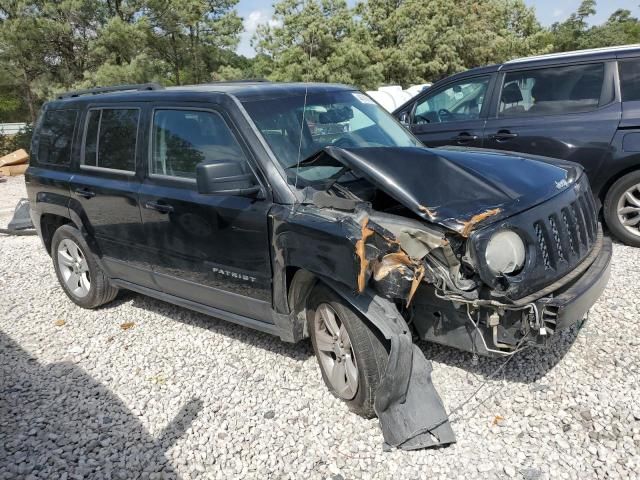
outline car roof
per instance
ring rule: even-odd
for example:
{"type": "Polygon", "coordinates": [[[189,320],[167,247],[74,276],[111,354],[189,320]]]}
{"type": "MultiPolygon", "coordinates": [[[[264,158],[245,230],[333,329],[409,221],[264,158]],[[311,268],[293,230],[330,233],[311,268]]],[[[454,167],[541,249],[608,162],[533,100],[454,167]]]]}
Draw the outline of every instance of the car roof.
{"type": "MultiPolygon", "coordinates": [[[[490,74],[499,71],[550,65],[560,65],[572,62],[584,62],[627,57],[636,55],[640,56],[640,44],[626,45],[591,49],[587,49],[565,52],[555,53],[519,58],[508,61],[502,64],[496,64],[473,68],[462,72],[447,76],[435,82],[429,89],[430,90],[437,88],[444,83],[484,74],[490,74]]],[[[393,115],[402,110],[409,104],[414,101],[416,97],[415,96],[394,110],[393,115]]]]}
{"type": "Polygon", "coordinates": [[[640,55],[640,44],[626,45],[579,50],[546,54],[542,55],[518,58],[505,62],[504,66],[527,64],[546,63],[557,63],[568,60],[573,61],[584,61],[599,60],[615,58],[620,54],[636,54],[640,55]]]}
{"type": "Polygon", "coordinates": [[[251,100],[277,98],[289,96],[302,95],[306,93],[321,93],[339,91],[353,91],[357,88],[339,84],[291,82],[287,83],[260,81],[238,81],[236,82],[218,82],[194,85],[174,86],[164,88],[158,85],[150,84],[99,88],[67,93],[59,96],[57,100],[49,102],[50,106],[74,105],[92,103],[119,103],[167,100],[182,101],[197,100],[204,101],[213,94],[223,94],[235,96],[240,100],[251,100]]]}

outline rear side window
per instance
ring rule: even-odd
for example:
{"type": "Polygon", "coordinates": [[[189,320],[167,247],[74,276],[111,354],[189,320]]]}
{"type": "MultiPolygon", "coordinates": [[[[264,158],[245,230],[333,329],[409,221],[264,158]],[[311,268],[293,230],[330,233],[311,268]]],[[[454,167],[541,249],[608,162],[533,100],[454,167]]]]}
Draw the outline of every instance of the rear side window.
{"type": "Polygon", "coordinates": [[[599,105],[604,82],[604,63],[596,64],[549,68],[507,73],[502,89],[499,107],[499,116],[506,117],[536,115],[549,115],[582,112],[596,109],[599,105]]]}
{"type": "Polygon", "coordinates": [[[85,140],[83,158],[83,165],[130,172],[135,172],[135,165],[136,145],[139,114],[139,109],[94,109],[89,111],[86,126],[85,140]]]}
{"type": "Polygon", "coordinates": [[[59,165],[69,165],[71,157],[72,141],[78,111],[74,110],[48,110],[44,112],[37,137],[37,162],[42,164],[59,165]]]}
{"type": "Polygon", "coordinates": [[[622,101],[640,101],[640,60],[637,59],[629,61],[623,61],[619,63],[620,86],[621,86],[622,101]]]}
{"type": "Polygon", "coordinates": [[[217,113],[206,111],[159,109],[154,112],[153,121],[153,141],[151,168],[152,174],[194,179],[197,164],[204,162],[227,161],[245,162],[245,156],[240,146],[223,118],[217,113]]]}

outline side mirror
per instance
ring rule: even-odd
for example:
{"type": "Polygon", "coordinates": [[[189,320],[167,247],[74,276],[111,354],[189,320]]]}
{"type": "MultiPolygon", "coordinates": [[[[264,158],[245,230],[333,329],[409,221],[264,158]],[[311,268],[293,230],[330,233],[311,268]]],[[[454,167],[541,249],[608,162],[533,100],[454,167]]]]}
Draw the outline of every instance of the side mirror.
{"type": "Polygon", "coordinates": [[[399,122],[405,126],[408,127],[410,124],[410,118],[409,113],[405,111],[406,112],[402,112],[399,117],[399,122]]]}
{"type": "Polygon", "coordinates": [[[240,163],[234,161],[222,160],[211,163],[201,163],[196,166],[196,180],[198,193],[203,194],[226,195],[232,195],[241,196],[254,194],[260,191],[260,186],[255,184],[253,173],[245,173],[240,163]]]}

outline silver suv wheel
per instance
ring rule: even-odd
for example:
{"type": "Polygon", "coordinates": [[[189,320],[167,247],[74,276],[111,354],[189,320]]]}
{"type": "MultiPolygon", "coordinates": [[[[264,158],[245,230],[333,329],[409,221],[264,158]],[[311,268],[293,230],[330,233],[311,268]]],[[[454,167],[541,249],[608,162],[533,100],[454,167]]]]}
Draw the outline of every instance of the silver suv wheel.
{"type": "Polygon", "coordinates": [[[640,184],[636,184],[627,189],[623,195],[619,199],[617,207],[618,219],[625,229],[634,235],[640,236],[640,184]]]}
{"type": "Polygon", "coordinates": [[[344,325],[335,311],[328,303],[322,303],[317,307],[313,324],[318,356],[321,365],[332,388],[340,398],[347,400],[354,398],[358,389],[358,369],[350,338],[344,325]]]}
{"type": "Polygon", "coordinates": [[[89,269],[87,262],[80,247],[71,239],[65,238],[59,244],[57,250],[57,259],[60,273],[64,282],[71,293],[79,298],[83,298],[88,295],[91,287],[89,269]]]}

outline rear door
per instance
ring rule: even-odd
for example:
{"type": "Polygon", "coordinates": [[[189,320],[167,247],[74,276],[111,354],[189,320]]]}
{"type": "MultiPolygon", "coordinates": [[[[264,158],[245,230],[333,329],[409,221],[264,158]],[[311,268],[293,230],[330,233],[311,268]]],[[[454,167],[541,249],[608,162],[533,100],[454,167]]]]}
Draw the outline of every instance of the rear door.
{"type": "Polygon", "coordinates": [[[436,147],[446,145],[457,145],[475,147],[482,147],[482,136],[487,108],[486,101],[492,78],[492,74],[485,74],[456,80],[433,89],[429,89],[414,102],[406,113],[404,118],[409,120],[409,127],[416,137],[424,144],[429,147],[436,147]]]}
{"type": "Polygon", "coordinates": [[[621,130],[626,131],[625,135],[626,151],[631,151],[635,152],[638,145],[640,145],[640,140],[637,133],[640,128],[640,57],[623,57],[618,60],[622,106],[622,116],[620,126],[621,130]],[[633,133],[633,135],[628,134],[633,133]]]}
{"type": "Polygon", "coordinates": [[[249,153],[229,118],[224,112],[215,108],[202,108],[201,104],[165,104],[157,103],[150,114],[150,141],[147,171],[140,194],[141,210],[146,234],[155,258],[154,269],[156,282],[165,293],[229,312],[271,323],[271,273],[267,216],[272,201],[259,196],[205,195],[198,194],[195,179],[196,165],[202,162],[221,160],[231,160],[241,163],[247,172],[255,171],[249,153]]]}
{"type": "Polygon", "coordinates": [[[520,69],[515,65],[507,65],[506,72],[501,73],[496,89],[500,92],[493,105],[485,129],[483,147],[529,153],[574,161],[583,165],[594,187],[594,194],[599,190],[598,173],[612,156],[611,142],[620,121],[620,103],[616,101],[615,82],[615,62],[596,62],[582,64],[520,69]]]}
{"type": "Polygon", "coordinates": [[[93,106],[85,112],[79,168],[71,179],[70,185],[72,200],[70,207],[79,217],[90,235],[96,242],[104,264],[111,276],[147,286],[153,286],[153,278],[146,253],[144,232],[138,202],[140,180],[136,172],[136,164],[141,157],[143,132],[142,117],[143,107],[139,104],[93,106]]]}

